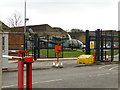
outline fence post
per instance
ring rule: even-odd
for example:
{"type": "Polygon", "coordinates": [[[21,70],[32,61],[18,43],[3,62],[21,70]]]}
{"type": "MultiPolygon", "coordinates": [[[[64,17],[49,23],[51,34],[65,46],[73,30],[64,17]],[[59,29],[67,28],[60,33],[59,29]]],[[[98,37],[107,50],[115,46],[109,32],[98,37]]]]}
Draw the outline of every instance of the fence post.
{"type": "Polygon", "coordinates": [[[24,50],[26,50],[26,44],[25,33],[24,36],[24,50]]]}
{"type": "Polygon", "coordinates": [[[113,58],[114,48],[113,50],[114,42],[114,35],[112,34],[114,34],[111,30],[111,61],[112,63],[114,56],[113,58]]]}
{"type": "Polygon", "coordinates": [[[62,45],[61,44],[62,48],[62,59],[63,57],[63,36],[61,39],[61,43],[62,45]]]}
{"type": "MultiPolygon", "coordinates": [[[[56,51],[55,53],[55,59],[56,57],[56,51]]],[[[55,44],[56,46],[56,39],[55,40],[55,44]]],[[[56,38],[56,34],[55,37],[56,38]]],[[[55,46],[54,47],[55,50],[55,46]]]]}
{"type": "Polygon", "coordinates": [[[47,59],[49,56],[49,48],[48,46],[49,42],[49,38],[47,34],[47,59]]]}
{"type": "Polygon", "coordinates": [[[25,51],[27,48],[27,38],[25,36],[25,51]]]}
{"type": "Polygon", "coordinates": [[[118,31],[118,35],[119,45],[118,44],[119,48],[119,63],[120,61],[120,31],[118,31]]]}
{"type": "Polygon", "coordinates": [[[37,58],[37,54],[36,56],[37,52],[36,54],[37,42],[37,34],[35,34],[34,37],[34,59],[36,62],[37,58]]]}
{"type": "Polygon", "coordinates": [[[89,30],[86,30],[86,54],[88,54],[89,56],[90,52],[90,43],[89,34],[89,30]]]}
{"type": "Polygon", "coordinates": [[[96,34],[96,61],[100,61],[100,29],[97,29],[96,34]]]}
{"type": "Polygon", "coordinates": [[[106,59],[106,45],[107,41],[106,43],[107,35],[105,31],[105,61],[106,59]]]}
{"type": "Polygon", "coordinates": [[[104,39],[102,34],[102,30],[101,33],[101,60],[103,63],[103,43],[104,39]]]}
{"type": "Polygon", "coordinates": [[[38,36],[38,58],[40,58],[40,38],[38,36]]]}
{"type": "Polygon", "coordinates": [[[34,49],[34,43],[33,45],[34,41],[34,38],[32,36],[32,58],[34,55],[33,56],[34,49]]]}

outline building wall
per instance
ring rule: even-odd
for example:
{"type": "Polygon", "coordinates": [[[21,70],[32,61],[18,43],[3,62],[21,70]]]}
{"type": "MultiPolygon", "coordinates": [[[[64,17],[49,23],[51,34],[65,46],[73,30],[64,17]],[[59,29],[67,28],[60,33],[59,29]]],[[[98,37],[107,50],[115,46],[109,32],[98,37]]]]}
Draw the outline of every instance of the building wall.
{"type": "MultiPolygon", "coordinates": [[[[5,44],[3,45],[1,46],[3,46],[2,51],[3,56],[4,55],[8,55],[8,34],[9,33],[5,32],[4,33],[2,36],[4,39],[1,41],[5,44]]],[[[8,58],[4,58],[6,57],[2,58],[2,69],[8,69],[8,58]]]]}
{"type": "Polygon", "coordinates": [[[24,33],[9,33],[8,38],[8,45],[9,43],[8,49],[11,50],[24,50],[24,33]]]}
{"type": "Polygon", "coordinates": [[[2,34],[0,34],[0,90],[2,89],[2,34]]]}

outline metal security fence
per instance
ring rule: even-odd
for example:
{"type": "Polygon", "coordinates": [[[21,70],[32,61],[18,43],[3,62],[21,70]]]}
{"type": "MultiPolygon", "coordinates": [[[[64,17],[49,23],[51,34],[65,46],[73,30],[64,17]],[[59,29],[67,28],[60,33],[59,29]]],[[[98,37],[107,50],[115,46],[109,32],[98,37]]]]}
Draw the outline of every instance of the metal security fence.
{"type": "MultiPolygon", "coordinates": [[[[45,37],[41,37],[37,34],[34,34],[34,37],[30,38],[29,37],[29,42],[30,44],[29,49],[31,50],[32,54],[33,57],[34,55],[34,60],[37,60],[37,58],[57,58],[57,54],[53,51],[55,51],[55,45],[57,45],[57,43],[59,42],[55,41],[51,42],[51,38],[49,36],[45,37]]],[[[63,51],[63,47],[62,47],[62,51],[59,56],[61,58],[63,58],[63,54],[64,56],[63,51]]],[[[59,44],[60,42],[62,46],[63,45],[63,42],[61,37],[61,41],[60,39],[59,44]]],[[[26,46],[28,46],[27,44],[26,46]]]]}
{"type": "Polygon", "coordinates": [[[120,31],[115,31],[117,32],[112,31],[112,30],[108,32],[107,31],[103,31],[99,29],[97,29],[94,33],[90,33],[89,30],[86,30],[86,54],[91,54],[91,51],[94,51],[96,56],[96,61],[106,61],[106,54],[110,53],[109,54],[109,61],[112,61],[110,62],[114,61],[114,58],[118,59],[117,61],[120,61],[120,31]],[[94,49],[90,49],[90,41],[94,41],[95,46],[94,49]],[[117,55],[118,55],[117,58],[114,56],[117,55]],[[114,45],[117,44],[117,46],[114,45]],[[111,45],[106,45],[109,44],[111,45]]]}

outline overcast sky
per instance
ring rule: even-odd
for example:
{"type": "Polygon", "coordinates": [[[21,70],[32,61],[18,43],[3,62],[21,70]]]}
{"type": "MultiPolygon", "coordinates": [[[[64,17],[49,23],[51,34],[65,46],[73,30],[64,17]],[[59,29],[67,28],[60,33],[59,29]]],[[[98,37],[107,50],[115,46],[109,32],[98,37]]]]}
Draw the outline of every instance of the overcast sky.
{"type": "MultiPolygon", "coordinates": [[[[27,25],[35,25],[44,24],[48,24],[53,27],[60,27],[64,29],[65,30],[69,30],[73,28],[77,28],[85,30],[87,29],[92,30],[100,29],[109,30],[117,30],[118,28],[118,1],[120,0],[26,0],[27,2],[27,17],[29,18],[29,22],[28,20],[27,25]]],[[[24,0],[0,0],[0,20],[6,24],[7,24],[7,18],[11,16],[15,11],[19,11],[17,12],[21,13],[22,17],[24,17],[24,0]]]]}

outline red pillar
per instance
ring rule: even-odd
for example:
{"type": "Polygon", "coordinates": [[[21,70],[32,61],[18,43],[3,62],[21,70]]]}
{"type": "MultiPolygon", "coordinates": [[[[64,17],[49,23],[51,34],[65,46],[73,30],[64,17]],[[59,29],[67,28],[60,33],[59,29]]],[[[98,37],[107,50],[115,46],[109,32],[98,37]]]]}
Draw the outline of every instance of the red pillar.
{"type": "Polygon", "coordinates": [[[24,86],[24,62],[23,61],[19,61],[18,59],[18,89],[23,90],[24,86]]]}
{"type": "Polygon", "coordinates": [[[27,63],[26,66],[26,86],[27,90],[32,90],[32,63],[27,63]]]}
{"type": "Polygon", "coordinates": [[[59,63],[59,53],[57,53],[57,63],[59,63]]]}

